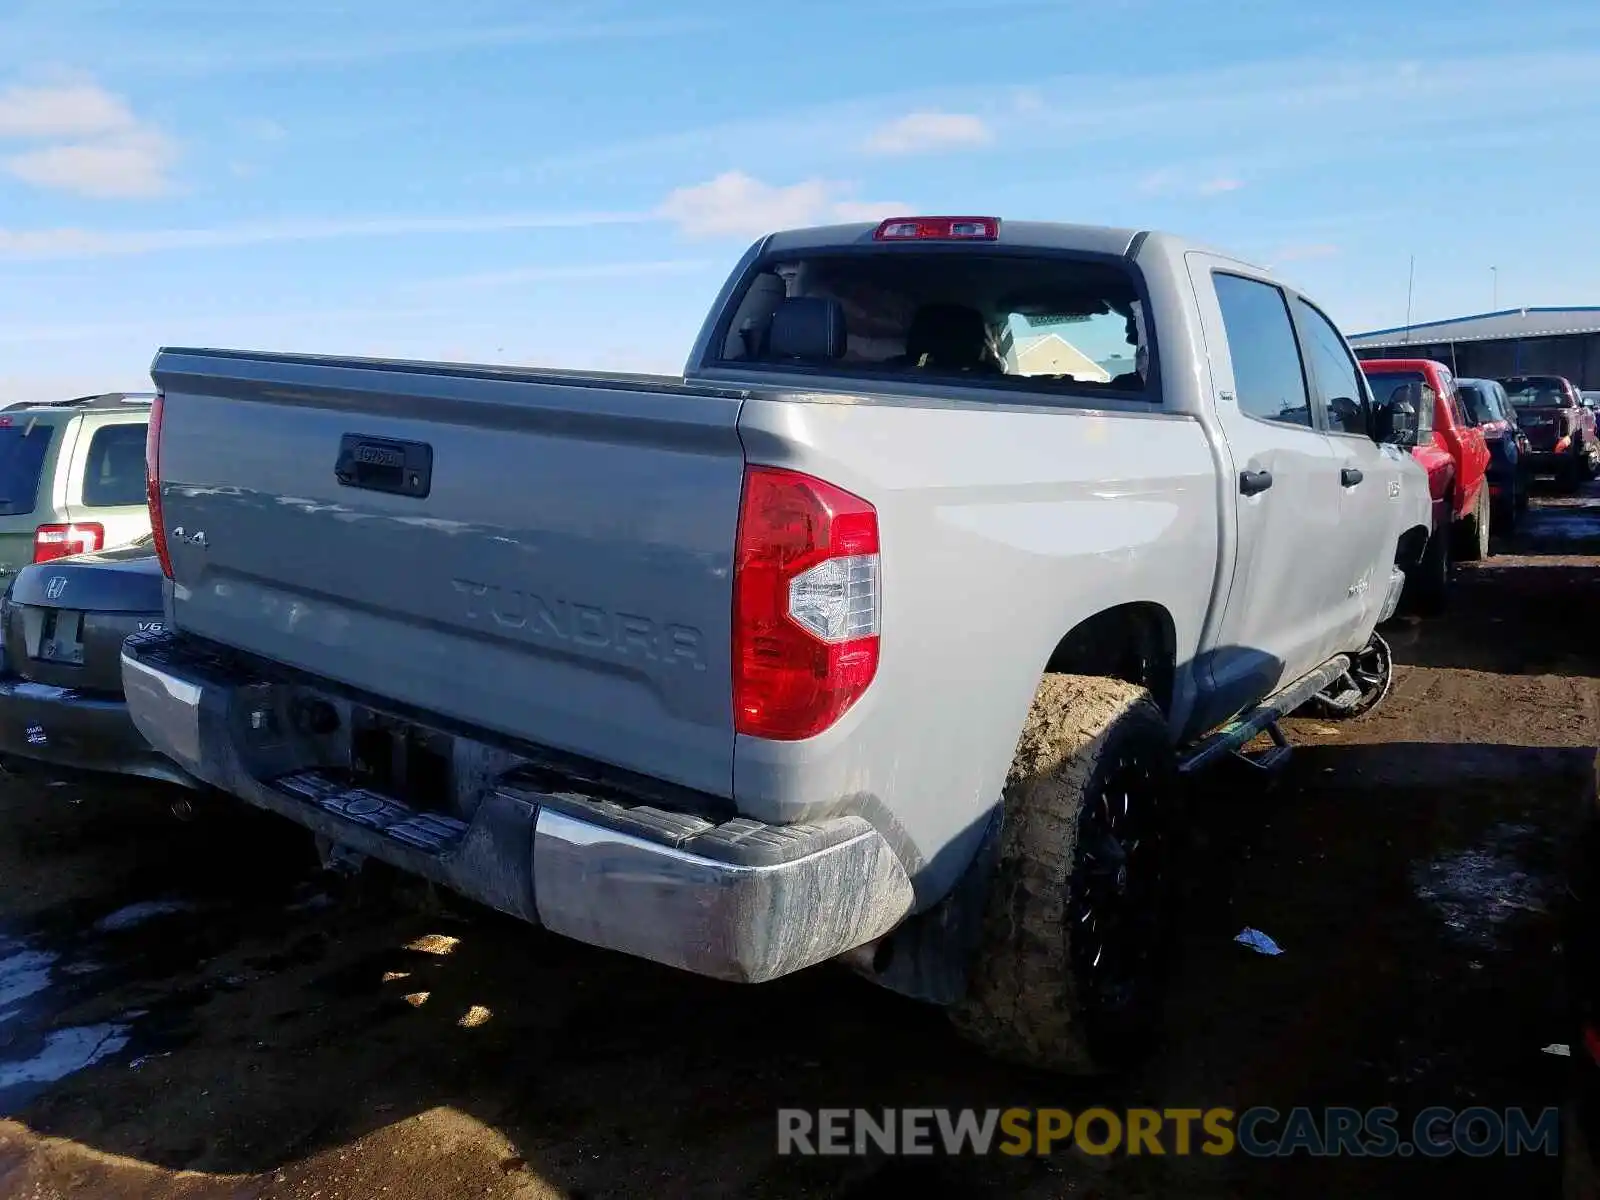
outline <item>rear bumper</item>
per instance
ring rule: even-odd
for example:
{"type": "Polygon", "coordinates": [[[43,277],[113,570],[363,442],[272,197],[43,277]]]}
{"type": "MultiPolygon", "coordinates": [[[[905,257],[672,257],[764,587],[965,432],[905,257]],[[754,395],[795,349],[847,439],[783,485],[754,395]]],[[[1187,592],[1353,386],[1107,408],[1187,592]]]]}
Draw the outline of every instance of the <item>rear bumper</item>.
{"type": "Polygon", "coordinates": [[[912,884],[886,841],[868,822],[854,815],[806,825],[771,826],[741,818],[719,821],[593,793],[581,783],[554,788],[550,772],[504,771],[484,783],[469,820],[423,811],[324,775],[273,715],[287,686],[249,677],[169,635],[138,635],[123,646],[123,680],[132,719],[146,739],[196,777],[348,847],[563,935],[707,976],[750,983],[769,980],[839,955],[887,933],[911,911],[912,884]]]}
{"type": "Polygon", "coordinates": [[[4,675],[0,677],[0,753],[58,765],[154,779],[193,787],[196,783],[169,759],[157,752],[136,728],[123,701],[4,675]]]}
{"type": "Polygon", "coordinates": [[[1518,461],[1527,472],[1534,475],[1555,474],[1579,464],[1582,459],[1578,449],[1574,448],[1564,452],[1546,451],[1530,451],[1518,461]]]}

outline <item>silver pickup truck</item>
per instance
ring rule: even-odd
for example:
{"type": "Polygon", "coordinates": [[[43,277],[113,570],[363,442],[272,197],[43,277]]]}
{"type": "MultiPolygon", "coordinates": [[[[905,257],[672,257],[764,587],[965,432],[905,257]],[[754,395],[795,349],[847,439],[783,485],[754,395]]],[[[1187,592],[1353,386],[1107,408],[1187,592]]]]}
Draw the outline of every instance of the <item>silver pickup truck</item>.
{"type": "Polygon", "coordinates": [[[1069,1071],[1116,1063],[1158,1015],[1163,937],[1182,773],[1233,755],[1302,703],[1358,711],[1388,682],[1372,647],[1428,534],[1429,498],[1419,467],[1371,433],[1371,397],[1344,340],[1321,310],[1259,269],[1161,233],[979,218],[913,218],[772,234],[745,253],[714,306],[681,379],[189,349],[159,351],[149,449],[150,505],[168,585],[167,631],[127,641],[122,668],[130,711],[146,738],[195,776],[312,829],[328,854],[381,859],[564,935],[725,980],[762,981],[839,958],[887,986],[951,1008],[961,1029],[995,1053],[1069,1071]]]}

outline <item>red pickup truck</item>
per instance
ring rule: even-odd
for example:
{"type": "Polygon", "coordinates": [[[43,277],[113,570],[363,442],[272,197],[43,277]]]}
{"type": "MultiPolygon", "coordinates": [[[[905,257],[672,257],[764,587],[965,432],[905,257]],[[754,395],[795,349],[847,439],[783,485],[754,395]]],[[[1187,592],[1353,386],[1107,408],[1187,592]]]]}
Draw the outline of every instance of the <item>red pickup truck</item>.
{"type": "Polygon", "coordinates": [[[1450,368],[1439,361],[1424,359],[1381,359],[1362,362],[1380,419],[1391,427],[1393,443],[1407,448],[1427,472],[1432,502],[1432,532],[1412,589],[1409,607],[1426,615],[1442,611],[1447,596],[1451,559],[1476,560],[1489,555],[1491,498],[1486,475],[1491,456],[1483,431],[1467,418],[1450,368]]]}
{"type": "Polygon", "coordinates": [[[1555,474],[1565,491],[1576,492],[1584,480],[1593,478],[1600,469],[1600,444],[1597,440],[1594,412],[1584,403],[1581,392],[1566,378],[1549,375],[1522,375],[1502,380],[1521,427],[1525,430],[1530,442],[1529,466],[1533,475],[1555,474]]]}

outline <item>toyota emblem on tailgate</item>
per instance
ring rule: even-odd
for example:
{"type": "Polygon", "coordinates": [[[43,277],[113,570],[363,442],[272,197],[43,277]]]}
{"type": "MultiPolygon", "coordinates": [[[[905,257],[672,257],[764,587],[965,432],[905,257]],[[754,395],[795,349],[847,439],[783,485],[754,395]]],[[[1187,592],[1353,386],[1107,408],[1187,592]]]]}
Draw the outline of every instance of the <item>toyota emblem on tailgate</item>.
{"type": "Polygon", "coordinates": [[[49,579],[46,589],[46,596],[50,599],[58,599],[63,593],[68,581],[67,577],[61,576],[54,576],[49,579]]]}

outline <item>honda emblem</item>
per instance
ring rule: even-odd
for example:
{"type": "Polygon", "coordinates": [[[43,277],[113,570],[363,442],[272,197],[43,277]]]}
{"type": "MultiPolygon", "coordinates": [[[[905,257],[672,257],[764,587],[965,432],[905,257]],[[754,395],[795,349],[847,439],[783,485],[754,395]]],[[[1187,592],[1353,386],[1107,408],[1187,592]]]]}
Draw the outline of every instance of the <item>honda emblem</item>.
{"type": "Polygon", "coordinates": [[[67,576],[54,576],[49,579],[46,589],[46,597],[52,600],[57,599],[62,595],[68,582],[67,576]]]}

